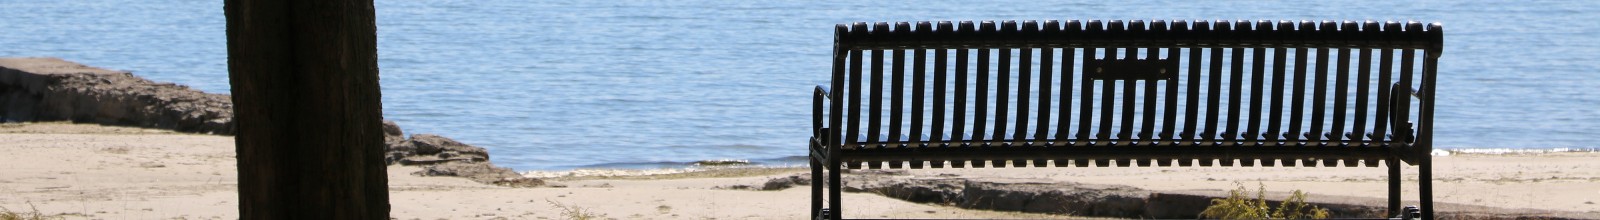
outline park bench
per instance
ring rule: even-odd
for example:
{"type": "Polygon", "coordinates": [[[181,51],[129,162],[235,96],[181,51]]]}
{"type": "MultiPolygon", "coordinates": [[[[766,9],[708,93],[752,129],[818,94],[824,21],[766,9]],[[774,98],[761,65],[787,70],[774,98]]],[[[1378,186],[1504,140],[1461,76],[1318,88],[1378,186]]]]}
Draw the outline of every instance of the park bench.
{"type": "Polygon", "coordinates": [[[1442,45],[1442,28],[1436,23],[1298,21],[1049,21],[869,23],[840,24],[836,27],[830,84],[816,86],[809,153],[812,177],[812,218],[841,219],[841,173],[850,169],[1029,167],[1181,166],[1388,167],[1389,215],[1400,214],[1401,162],[1418,167],[1419,196],[1424,219],[1432,217],[1430,152],[1432,148],[1435,72],[1442,45]]]}

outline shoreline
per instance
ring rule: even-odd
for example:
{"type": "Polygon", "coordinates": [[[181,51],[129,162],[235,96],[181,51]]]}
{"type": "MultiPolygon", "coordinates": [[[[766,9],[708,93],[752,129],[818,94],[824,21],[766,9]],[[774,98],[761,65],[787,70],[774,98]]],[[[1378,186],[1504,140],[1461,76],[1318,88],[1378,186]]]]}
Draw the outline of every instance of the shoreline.
{"type": "MultiPolygon", "coordinates": [[[[43,57],[0,57],[0,123],[19,122],[68,122],[171,130],[177,132],[231,136],[235,131],[232,100],[229,95],[208,93],[177,84],[151,81],[124,71],[115,71],[85,65],[57,58],[43,57]]],[[[462,143],[449,138],[431,134],[404,134],[399,126],[392,121],[382,120],[386,163],[426,167],[425,175],[457,176],[487,183],[508,181],[530,184],[510,169],[496,166],[489,160],[490,156],[486,149],[462,143]]]]}
{"type": "MultiPolygon", "coordinates": [[[[231,137],[180,133],[164,130],[64,123],[0,123],[0,159],[9,162],[0,167],[0,195],[0,207],[26,212],[31,204],[46,214],[78,218],[170,218],[229,219],[236,215],[236,178],[231,137]]],[[[1020,193],[1039,196],[1057,192],[1078,192],[1099,195],[1116,192],[1143,199],[1117,201],[1147,204],[1157,201],[1173,201],[1177,204],[1201,204],[1235,186],[1262,184],[1270,191],[1269,199],[1289,190],[1304,190],[1312,194],[1310,201],[1317,204],[1379,204],[1383,194],[1382,168],[1350,167],[1323,168],[1189,167],[1106,167],[1098,168],[992,168],[853,171],[847,174],[845,202],[855,208],[846,210],[847,216],[921,218],[1080,218],[1094,213],[1066,216],[1047,210],[1018,210],[1013,206],[980,206],[975,203],[925,201],[896,192],[954,183],[961,190],[941,192],[959,202],[967,193],[1020,193]],[[1040,184],[1059,187],[1026,187],[1040,184]]],[[[809,194],[808,168],[729,168],[654,175],[576,176],[543,178],[547,185],[535,187],[503,187],[460,178],[443,178],[413,175],[427,168],[418,166],[389,166],[391,202],[396,218],[561,218],[562,209],[577,207],[612,218],[804,218],[809,194]]],[[[1600,160],[1598,153],[1488,154],[1436,157],[1436,192],[1442,213],[1470,217],[1539,217],[1600,220],[1600,188],[1600,165],[1589,161],[1600,160]]],[[[1415,180],[1406,180],[1407,200],[1414,200],[1415,180]]],[[[1111,213],[1089,217],[1127,216],[1111,213]]],[[[1340,210],[1371,210],[1360,206],[1340,210]]],[[[1092,200],[1097,203],[1117,204],[1113,201],[1092,200]]]]}
{"type": "MultiPolygon", "coordinates": [[[[0,123],[0,159],[9,162],[0,167],[0,194],[0,207],[21,212],[37,204],[41,212],[73,218],[185,218],[226,219],[236,215],[236,171],[230,120],[221,121],[216,117],[232,114],[226,95],[200,93],[177,84],[149,82],[125,72],[99,69],[52,58],[27,59],[0,59],[1,81],[9,93],[0,95],[7,107],[0,117],[8,121],[43,121],[62,120],[42,113],[68,112],[70,121],[103,125],[51,122],[0,123]],[[78,101],[60,106],[56,96],[78,101]]],[[[435,135],[405,134],[397,124],[386,122],[384,128],[392,202],[397,218],[560,218],[563,211],[588,210],[615,218],[803,218],[808,199],[809,170],[802,156],[766,159],[703,160],[686,162],[604,163],[563,170],[513,170],[493,165],[488,150],[435,135]]],[[[1337,208],[1345,216],[1370,216],[1386,190],[1381,169],[1352,167],[1098,167],[1090,169],[1070,168],[991,168],[847,171],[845,199],[856,209],[845,209],[847,216],[926,218],[976,218],[1183,217],[1235,186],[1258,183],[1275,196],[1289,190],[1305,190],[1313,194],[1311,202],[1337,208]],[[1071,204],[1109,205],[1121,208],[1090,211],[1070,209],[1071,204]],[[1086,200],[1062,200],[1063,195],[1089,195],[1086,200]]],[[[1436,196],[1444,216],[1466,218],[1542,217],[1600,220],[1600,163],[1600,148],[1442,148],[1434,151],[1436,196]]],[[[1415,179],[1408,179],[1405,187],[1408,201],[1415,200],[1415,179]]]]}
{"type": "MultiPolygon", "coordinates": [[[[232,137],[182,133],[164,130],[67,123],[0,123],[0,152],[0,159],[8,162],[0,166],[0,191],[0,207],[24,213],[36,210],[44,215],[78,219],[232,219],[237,217],[237,180],[232,137]]],[[[393,165],[388,167],[391,213],[397,219],[568,219],[563,213],[574,210],[604,218],[635,219],[643,218],[798,219],[808,215],[804,211],[806,191],[798,188],[778,191],[729,190],[718,187],[739,184],[759,184],[788,171],[760,170],[747,173],[723,173],[628,179],[560,179],[555,184],[538,187],[509,187],[480,183],[465,178],[418,176],[426,167],[393,165]]],[[[885,197],[852,193],[847,199],[869,203],[868,208],[848,211],[853,216],[996,218],[1062,218],[1054,215],[972,210],[908,202],[885,197]]]]}
{"type": "MultiPolygon", "coordinates": [[[[692,161],[663,161],[639,163],[604,163],[570,166],[562,166],[565,168],[547,169],[538,169],[516,170],[520,173],[531,174],[530,177],[567,175],[568,172],[574,175],[591,175],[589,173],[596,175],[623,175],[631,173],[639,173],[636,175],[646,175],[656,173],[683,171],[693,171],[728,168],[807,168],[806,157],[802,156],[789,156],[785,157],[762,159],[711,159],[692,161]],[[723,162],[730,161],[741,164],[729,165],[705,166],[700,163],[713,162],[723,162]],[[772,162],[787,162],[785,163],[770,163],[772,162]]],[[[1564,147],[1552,147],[1548,148],[1436,148],[1432,154],[1437,157],[1481,155],[1555,154],[1566,153],[1593,153],[1600,154],[1600,148],[1564,147]]]]}
{"type": "MultiPolygon", "coordinates": [[[[0,110],[0,122],[21,121],[67,121],[108,125],[168,129],[184,132],[229,135],[233,130],[231,102],[228,95],[207,93],[176,84],[150,81],[127,72],[102,69],[56,58],[0,58],[0,89],[0,100],[6,107],[0,110]]],[[[679,172],[698,169],[695,165],[706,162],[733,161],[760,166],[791,167],[803,167],[808,164],[804,156],[786,156],[774,158],[710,158],[688,161],[618,162],[553,166],[542,169],[512,170],[516,173],[533,177],[557,175],[552,173],[600,174],[653,173],[679,172]]],[[[391,149],[396,147],[405,148],[417,142],[403,133],[398,125],[385,121],[386,145],[391,148],[388,160],[394,163],[425,165],[449,162],[452,158],[439,158],[432,151],[420,152],[391,149]]],[[[1437,156],[1464,154],[1514,154],[1568,152],[1600,152],[1600,147],[1497,148],[1491,147],[1465,147],[1459,148],[1441,147],[1432,152],[1437,156]]],[[[457,160],[490,163],[491,152],[479,147],[458,142],[447,137],[424,134],[432,141],[459,144],[460,148],[482,158],[453,158],[457,160]]]]}

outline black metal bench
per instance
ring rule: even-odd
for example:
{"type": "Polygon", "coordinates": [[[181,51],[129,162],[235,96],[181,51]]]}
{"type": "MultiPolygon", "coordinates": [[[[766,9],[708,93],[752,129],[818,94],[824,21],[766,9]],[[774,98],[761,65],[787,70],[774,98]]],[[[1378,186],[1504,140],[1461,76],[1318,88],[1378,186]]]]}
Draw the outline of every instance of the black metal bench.
{"type": "Polygon", "coordinates": [[[1432,148],[1435,72],[1442,45],[1442,29],[1438,23],[1267,21],[1071,21],[977,22],[858,23],[836,26],[831,85],[820,85],[815,89],[810,156],[813,177],[811,210],[815,218],[840,219],[841,169],[974,167],[1215,166],[1340,166],[1388,167],[1390,216],[1400,212],[1400,161],[1419,167],[1419,191],[1424,218],[1432,218],[1430,152],[1432,148]],[[824,186],[830,199],[824,210],[824,186]]]}

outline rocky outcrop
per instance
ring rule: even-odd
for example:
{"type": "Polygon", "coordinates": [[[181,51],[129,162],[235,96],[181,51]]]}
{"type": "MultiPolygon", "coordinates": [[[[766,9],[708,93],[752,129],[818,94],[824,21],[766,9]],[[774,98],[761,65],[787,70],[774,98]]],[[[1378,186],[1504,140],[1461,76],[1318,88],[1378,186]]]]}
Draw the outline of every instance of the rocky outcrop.
{"type": "Polygon", "coordinates": [[[422,170],[413,173],[413,175],[426,176],[453,176],[467,178],[478,182],[510,187],[536,187],[545,185],[544,181],[534,178],[526,178],[510,169],[499,167],[486,163],[444,163],[446,164],[431,165],[426,167],[422,170]]]}
{"type": "Polygon", "coordinates": [[[510,169],[496,166],[489,162],[489,155],[486,149],[470,145],[442,136],[430,134],[416,134],[407,139],[399,126],[393,121],[383,120],[383,130],[385,137],[385,160],[389,165],[423,166],[423,170],[411,174],[422,176],[449,176],[467,178],[481,183],[512,187],[536,187],[545,185],[544,181],[534,178],[526,178],[510,169]]]}
{"type": "Polygon", "coordinates": [[[234,126],[231,100],[227,95],[209,94],[180,85],[169,83],[158,83],[134,76],[130,72],[108,70],[91,67],[55,58],[0,58],[0,107],[0,121],[69,121],[85,123],[167,129],[186,132],[230,135],[234,133],[234,126]]]}
{"type": "MultiPolygon", "coordinates": [[[[210,94],[172,83],[158,83],[134,76],[130,72],[100,69],[55,58],[0,58],[0,116],[0,122],[25,121],[64,121],[175,130],[185,132],[233,135],[235,130],[233,119],[231,97],[221,94],[210,94]]],[[[427,166],[416,175],[433,176],[457,176],[489,184],[518,187],[541,186],[544,182],[537,179],[523,178],[510,169],[495,166],[489,162],[488,150],[436,135],[417,134],[408,139],[396,123],[384,119],[382,128],[385,138],[385,159],[388,164],[427,166]]]]}
{"type": "Polygon", "coordinates": [[[845,176],[843,188],[848,191],[868,192],[913,202],[942,204],[970,209],[1077,215],[1082,216],[1115,217],[1129,218],[1152,217],[1146,213],[1146,199],[1152,192],[1138,188],[1114,185],[1097,185],[1061,182],[1046,182],[1023,180],[983,179],[971,179],[955,177],[943,177],[923,178],[907,176],[884,176],[880,174],[856,174],[845,176]]]}
{"type": "Polygon", "coordinates": [[[790,175],[792,176],[770,179],[758,189],[766,191],[781,190],[791,188],[797,186],[807,186],[811,184],[811,179],[809,175],[790,175]]]}
{"type": "Polygon", "coordinates": [[[411,137],[411,142],[418,154],[433,154],[443,159],[474,162],[483,162],[489,160],[489,156],[486,150],[482,148],[461,143],[449,138],[431,134],[416,134],[411,137]]]}
{"type": "Polygon", "coordinates": [[[385,156],[385,161],[390,164],[413,165],[426,165],[443,164],[452,162],[475,163],[485,163],[489,161],[489,156],[486,149],[462,143],[449,138],[431,134],[413,134],[410,139],[401,138],[401,134],[389,135],[391,127],[396,133],[400,132],[398,126],[389,126],[394,122],[385,120],[386,143],[385,156]]]}

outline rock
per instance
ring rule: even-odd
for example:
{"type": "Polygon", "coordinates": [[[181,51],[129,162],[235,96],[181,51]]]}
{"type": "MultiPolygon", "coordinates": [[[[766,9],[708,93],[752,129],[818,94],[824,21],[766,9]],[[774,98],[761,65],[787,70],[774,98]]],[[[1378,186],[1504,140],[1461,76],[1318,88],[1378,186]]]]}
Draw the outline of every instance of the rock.
{"type": "Polygon", "coordinates": [[[970,182],[969,180],[962,191],[961,198],[965,198],[957,205],[964,208],[983,209],[1006,211],[1020,211],[1035,197],[1039,195],[1042,190],[1026,189],[1020,188],[1031,188],[1040,187],[1035,183],[1024,183],[1027,185],[1015,186],[1008,184],[1004,185],[984,182],[970,182]]]}
{"type": "Polygon", "coordinates": [[[963,201],[957,205],[964,208],[1041,213],[1070,214],[1077,215],[1136,218],[1144,213],[1145,201],[1148,192],[1142,189],[1120,186],[1102,186],[1071,183],[1008,182],[968,181],[962,192],[963,201]]]}
{"type": "Polygon", "coordinates": [[[980,180],[957,178],[889,178],[893,176],[872,175],[860,176],[851,175],[844,178],[846,191],[852,188],[864,192],[869,192],[913,202],[952,205],[963,208],[972,209],[1095,216],[1137,218],[1145,213],[1147,190],[1123,186],[1110,186],[1055,182],[1039,182],[996,180],[980,180]]]}
{"type": "Polygon", "coordinates": [[[474,162],[472,161],[467,161],[467,159],[453,159],[441,158],[437,156],[433,155],[412,155],[414,156],[409,156],[397,157],[399,158],[396,162],[402,165],[412,166],[421,165],[427,165],[442,164],[452,162],[474,162]]]}
{"type": "Polygon", "coordinates": [[[416,149],[412,143],[404,137],[402,130],[395,122],[388,120],[382,120],[382,129],[385,139],[385,160],[388,165],[392,165],[399,162],[403,159],[410,156],[416,155],[416,149]]]}
{"type": "Polygon", "coordinates": [[[879,194],[908,201],[922,203],[934,203],[938,204],[951,205],[961,200],[961,191],[965,189],[965,184],[963,180],[942,179],[911,179],[904,182],[897,182],[888,184],[883,188],[876,190],[879,194]]]}
{"type": "Polygon", "coordinates": [[[546,182],[540,179],[534,178],[512,178],[508,179],[505,179],[493,181],[491,184],[508,187],[523,188],[545,186],[546,182]]]}
{"type": "Polygon", "coordinates": [[[395,122],[388,120],[382,120],[382,130],[384,134],[385,138],[385,142],[392,142],[405,141],[405,137],[401,129],[395,122]]]}
{"type": "Polygon", "coordinates": [[[392,152],[387,152],[384,154],[385,158],[384,160],[387,166],[388,165],[393,165],[400,162],[400,160],[406,157],[407,156],[400,152],[394,152],[390,151],[392,152]]]}
{"type": "MultiPolygon", "coordinates": [[[[462,177],[483,183],[494,184],[498,181],[521,179],[526,178],[510,169],[499,167],[486,163],[441,163],[443,164],[430,165],[425,167],[420,171],[414,172],[413,175],[426,176],[449,176],[462,177]]],[[[521,182],[514,181],[506,183],[531,184],[532,180],[521,180],[521,182]]],[[[543,185],[542,180],[537,183],[543,185]]]]}
{"type": "Polygon", "coordinates": [[[810,185],[811,179],[809,174],[798,174],[785,177],[770,179],[759,188],[759,190],[769,191],[776,190],[781,190],[791,188],[797,185],[810,185]]]}
{"type": "Polygon", "coordinates": [[[479,147],[469,145],[441,136],[430,134],[416,134],[411,137],[411,142],[416,148],[415,153],[420,155],[425,154],[440,154],[448,151],[449,154],[440,157],[458,158],[470,160],[477,162],[490,160],[487,150],[479,147]]]}
{"type": "Polygon", "coordinates": [[[68,121],[109,125],[167,129],[183,132],[231,135],[235,130],[230,96],[221,94],[210,94],[169,83],[158,83],[135,76],[128,72],[107,70],[83,65],[55,58],[0,58],[0,107],[0,118],[4,121],[68,121]]]}
{"type": "Polygon", "coordinates": [[[1217,198],[1213,196],[1201,195],[1168,193],[1156,192],[1148,196],[1146,207],[1147,217],[1153,218],[1174,219],[1196,219],[1201,216],[1197,215],[1210,205],[1212,200],[1217,198]]]}
{"type": "Polygon", "coordinates": [[[386,152],[399,152],[403,153],[407,155],[413,155],[417,153],[417,149],[413,143],[409,141],[400,141],[385,142],[386,152]]]}
{"type": "MultiPolygon", "coordinates": [[[[234,135],[236,128],[231,97],[224,94],[210,94],[173,83],[155,82],[135,76],[130,72],[101,69],[55,58],[0,58],[0,122],[27,121],[66,121],[175,130],[182,132],[234,135]]],[[[408,165],[434,165],[469,162],[491,167],[487,150],[435,135],[419,134],[408,140],[396,122],[384,120],[381,127],[384,137],[386,163],[408,165]]],[[[533,185],[533,180],[506,183],[516,185],[533,185]]]]}

